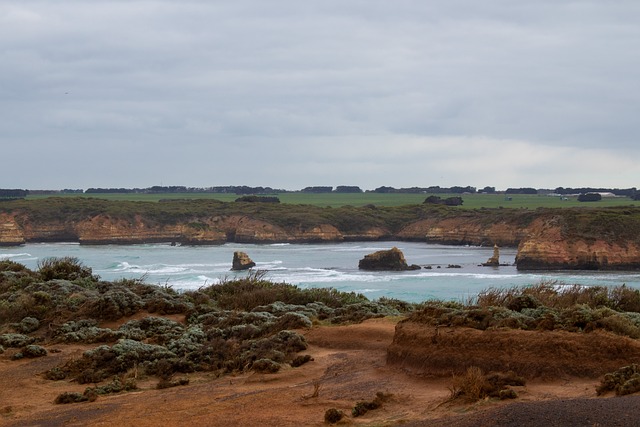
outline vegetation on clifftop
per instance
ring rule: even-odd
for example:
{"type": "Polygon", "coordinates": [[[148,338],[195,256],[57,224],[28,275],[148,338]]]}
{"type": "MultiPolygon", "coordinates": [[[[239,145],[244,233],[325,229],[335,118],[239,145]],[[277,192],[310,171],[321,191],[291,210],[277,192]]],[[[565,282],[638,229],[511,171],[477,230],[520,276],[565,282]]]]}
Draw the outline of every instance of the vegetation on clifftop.
{"type": "Polygon", "coordinates": [[[392,235],[410,224],[423,219],[458,219],[475,223],[482,228],[501,223],[522,229],[530,225],[534,219],[542,217],[553,218],[560,223],[565,238],[598,239],[614,242],[630,240],[640,242],[640,209],[631,206],[606,208],[526,209],[464,209],[457,207],[424,204],[390,207],[370,205],[362,206],[321,207],[309,205],[296,205],[280,203],[256,203],[222,202],[215,200],[169,200],[162,202],[112,201],[88,198],[54,198],[0,202],[0,212],[13,213],[19,224],[36,223],[62,223],[71,224],[100,215],[122,220],[131,221],[138,218],[150,226],[174,225],[179,223],[199,225],[207,219],[237,215],[264,221],[281,227],[287,230],[308,230],[321,224],[332,225],[345,235],[358,235],[375,228],[387,230],[392,235]]]}
{"type": "Polygon", "coordinates": [[[509,328],[525,330],[561,330],[573,332],[589,332],[600,329],[636,339],[640,338],[640,290],[630,288],[624,285],[616,287],[568,285],[552,282],[529,286],[503,289],[497,288],[489,288],[467,303],[431,301],[425,303],[411,314],[409,320],[436,326],[460,326],[483,330],[495,328],[509,328]]]}
{"type": "Polygon", "coordinates": [[[20,222],[75,222],[85,220],[98,215],[104,215],[114,219],[132,220],[137,217],[151,224],[165,225],[181,223],[194,223],[203,218],[221,217],[239,215],[261,220],[289,229],[309,229],[320,224],[331,224],[346,234],[358,234],[376,227],[388,229],[392,233],[413,222],[427,218],[445,218],[459,215],[476,217],[482,221],[490,222],[499,217],[509,220],[515,218],[525,218],[528,223],[532,216],[525,210],[504,211],[500,210],[460,211],[442,206],[416,205],[407,205],[395,207],[378,207],[371,205],[362,207],[344,206],[336,208],[276,203],[253,203],[221,202],[214,200],[168,200],[160,203],[148,202],[114,201],[86,198],[58,198],[22,200],[0,203],[0,212],[14,212],[20,222]]]}

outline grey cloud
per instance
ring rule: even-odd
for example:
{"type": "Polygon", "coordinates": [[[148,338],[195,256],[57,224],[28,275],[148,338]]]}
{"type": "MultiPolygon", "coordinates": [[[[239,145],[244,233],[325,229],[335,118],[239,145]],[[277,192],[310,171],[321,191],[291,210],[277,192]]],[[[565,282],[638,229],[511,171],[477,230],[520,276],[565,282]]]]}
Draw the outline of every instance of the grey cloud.
{"type": "MultiPolygon", "coordinates": [[[[477,177],[454,167],[434,173],[407,172],[407,165],[420,165],[397,151],[423,144],[440,165],[473,164],[474,158],[446,149],[451,137],[464,141],[480,140],[497,149],[514,140],[543,151],[564,146],[569,157],[584,149],[606,149],[611,162],[638,154],[637,141],[640,125],[635,116],[639,101],[640,5],[629,1],[603,3],[598,1],[534,2],[452,0],[448,2],[407,0],[389,1],[257,1],[218,2],[198,1],[72,1],[58,2],[9,0],[0,6],[0,110],[0,141],[10,155],[29,155],[42,171],[55,170],[56,179],[21,174],[17,166],[9,166],[0,186],[28,187],[113,186],[154,185],[160,179],[186,185],[240,184],[230,161],[221,166],[219,159],[253,152],[242,160],[247,166],[243,184],[293,187],[323,183],[368,185],[475,185],[477,177]],[[65,172],[84,160],[98,155],[105,167],[87,168],[82,174],[65,172]],[[124,149],[137,159],[137,164],[118,154],[124,149]],[[216,159],[209,173],[206,160],[216,159]],[[441,178],[456,182],[429,182],[441,178]]],[[[574,170],[559,168],[544,174],[508,172],[485,185],[508,186],[515,180],[526,186],[597,185],[607,179],[619,186],[635,186],[629,171],[611,176],[611,168],[583,183],[574,170]]],[[[519,160],[501,158],[486,167],[497,171],[506,162],[520,164],[519,160]]]]}

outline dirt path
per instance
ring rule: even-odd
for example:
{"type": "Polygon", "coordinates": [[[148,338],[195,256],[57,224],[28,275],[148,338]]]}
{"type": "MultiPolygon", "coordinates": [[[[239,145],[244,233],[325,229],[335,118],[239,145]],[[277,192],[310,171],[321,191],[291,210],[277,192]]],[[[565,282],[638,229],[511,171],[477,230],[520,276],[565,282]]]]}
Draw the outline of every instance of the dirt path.
{"type": "MultiPolygon", "coordinates": [[[[463,424],[471,416],[477,422],[483,415],[496,420],[491,411],[506,409],[503,414],[509,414],[512,407],[544,401],[560,401],[575,398],[595,398],[596,380],[565,379],[556,383],[531,383],[518,389],[520,403],[488,401],[467,405],[444,403],[449,396],[450,378],[431,379],[412,376],[386,366],[386,349],[393,337],[395,322],[389,319],[374,319],[357,325],[317,327],[305,332],[310,347],[302,354],[310,354],[314,360],[298,368],[285,368],[276,374],[261,374],[253,373],[217,378],[208,373],[191,374],[190,385],[162,390],[155,390],[155,380],[140,381],[141,391],[99,397],[96,402],[65,405],[53,405],[54,397],[65,391],[83,391],[86,386],[64,381],[53,382],[41,378],[40,373],[80,354],[83,348],[79,346],[58,346],[62,351],[39,359],[11,361],[8,352],[0,356],[0,425],[13,426],[169,426],[173,425],[206,426],[323,426],[326,409],[337,408],[349,416],[340,423],[356,425],[455,425],[463,426],[496,424],[463,424]],[[382,407],[357,418],[351,417],[351,410],[357,401],[372,401],[378,392],[391,395],[382,407]]],[[[594,402],[619,401],[615,399],[598,398],[594,402]]],[[[565,425],[547,422],[543,425],[565,425]]]]}

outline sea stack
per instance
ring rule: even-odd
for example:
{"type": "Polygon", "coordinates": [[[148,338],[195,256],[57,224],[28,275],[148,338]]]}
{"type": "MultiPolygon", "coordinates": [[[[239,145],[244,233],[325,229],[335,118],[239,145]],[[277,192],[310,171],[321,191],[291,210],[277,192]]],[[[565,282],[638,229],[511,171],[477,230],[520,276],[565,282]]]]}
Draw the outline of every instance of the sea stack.
{"type": "Polygon", "coordinates": [[[499,262],[499,248],[496,243],[495,245],[494,243],[494,251],[492,257],[489,258],[488,261],[482,264],[484,266],[489,266],[496,267],[500,265],[499,262]]]}
{"type": "Polygon", "coordinates": [[[404,254],[396,247],[391,248],[393,249],[378,251],[367,255],[359,261],[358,269],[376,271],[394,271],[417,270],[421,268],[419,265],[408,265],[404,257],[404,254]]]}
{"type": "Polygon", "coordinates": [[[233,259],[231,271],[238,271],[250,269],[256,265],[246,253],[237,250],[234,254],[233,259]]]}

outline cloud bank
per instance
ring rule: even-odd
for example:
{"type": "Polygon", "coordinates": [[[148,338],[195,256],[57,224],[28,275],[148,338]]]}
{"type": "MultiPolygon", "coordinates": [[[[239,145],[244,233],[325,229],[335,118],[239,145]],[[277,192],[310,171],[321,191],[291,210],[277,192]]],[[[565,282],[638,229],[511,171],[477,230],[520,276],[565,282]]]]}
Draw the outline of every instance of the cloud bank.
{"type": "Polygon", "coordinates": [[[102,187],[257,185],[296,189],[311,185],[358,185],[369,190],[378,186],[472,185],[480,187],[637,186],[640,123],[635,116],[640,104],[640,54],[640,3],[628,1],[527,2],[454,0],[445,2],[415,0],[383,1],[178,1],[8,1],[0,5],[0,139],[3,162],[0,187],[42,189],[102,187]]]}

